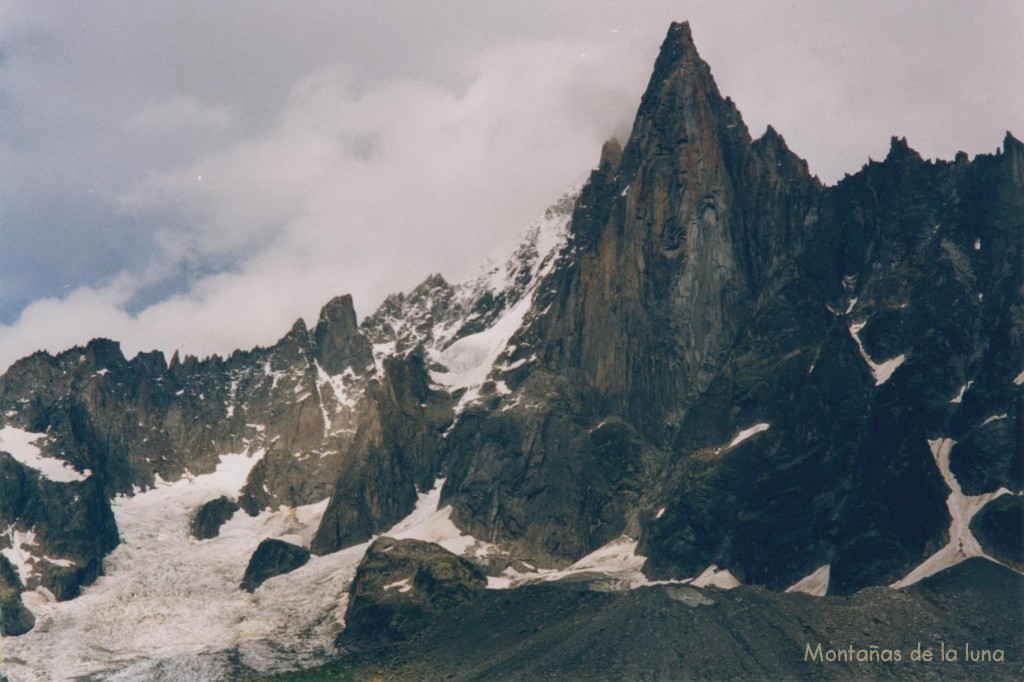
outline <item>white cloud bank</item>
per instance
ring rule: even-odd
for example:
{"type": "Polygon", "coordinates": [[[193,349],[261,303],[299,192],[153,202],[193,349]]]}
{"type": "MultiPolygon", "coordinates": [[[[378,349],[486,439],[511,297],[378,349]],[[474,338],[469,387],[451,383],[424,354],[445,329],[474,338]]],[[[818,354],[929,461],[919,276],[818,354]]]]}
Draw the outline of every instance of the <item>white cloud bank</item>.
{"type": "MultiPolygon", "coordinates": [[[[399,81],[359,92],[341,69],[312,73],[296,85],[270,129],[178,168],[151,173],[118,199],[119,209],[145,215],[176,214],[184,217],[156,231],[161,250],[147,273],[120,273],[106,286],[79,287],[65,296],[31,302],[13,324],[1,328],[3,366],[40,348],[55,352],[97,336],[119,339],[127,355],[155,348],[204,356],[276,341],[299,315],[313,322],[321,305],[335,295],[352,292],[360,315],[368,314],[386,294],[412,287],[440,263],[447,278],[468,276],[488,251],[526,225],[596,162],[604,138],[630,121],[647,78],[648,63],[622,57],[625,41],[610,42],[603,54],[573,42],[530,41],[511,43],[478,54],[462,69],[466,85],[458,91],[423,82],[399,81]],[[129,314],[132,300],[177,265],[199,259],[218,259],[234,264],[228,270],[195,278],[184,291],[129,314]]],[[[228,109],[180,97],[146,110],[132,120],[147,126],[228,125],[228,109]]]]}
{"type": "Polygon", "coordinates": [[[128,355],[153,348],[202,355],[275,342],[299,315],[312,322],[324,301],[351,292],[360,315],[368,314],[387,293],[407,289],[435,270],[452,279],[464,278],[491,248],[522,229],[596,162],[602,141],[628,127],[670,19],[688,19],[724,94],[733,97],[755,137],[771,122],[828,183],[886,153],[890,135],[904,135],[926,158],[995,151],[1006,129],[1024,130],[1024,91],[1017,82],[1024,55],[1019,36],[1024,7],[1000,2],[806,3],[641,1],[637,4],[572,0],[537,3],[283,3],[226,1],[195,6],[118,2],[13,5],[4,23],[5,127],[3,291],[11,301],[30,301],[13,322],[0,326],[0,369],[39,348],[56,352],[98,336],[118,339],[128,355]]]}
{"type": "Polygon", "coordinates": [[[146,129],[173,129],[203,127],[223,128],[229,124],[232,118],[229,108],[223,105],[208,106],[191,97],[177,96],[148,107],[135,116],[132,122],[135,126],[146,129]]]}

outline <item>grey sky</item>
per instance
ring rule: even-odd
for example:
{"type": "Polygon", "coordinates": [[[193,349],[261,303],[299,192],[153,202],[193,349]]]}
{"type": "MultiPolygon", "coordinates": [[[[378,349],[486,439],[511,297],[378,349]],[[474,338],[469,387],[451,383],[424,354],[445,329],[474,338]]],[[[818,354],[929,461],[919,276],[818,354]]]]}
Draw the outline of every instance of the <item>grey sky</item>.
{"type": "Polygon", "coordinates": [[[100,334],[121,339],[128,353],[155,348],[205,354],[272,342],[300,315],[310,319],[333,294],[351,292],[364,316],[388,293],[408,288],[433,271],[454,279],[467,276],[497,244],[509,241],[595,163],[604,138],[628,128],[663,35],[672,19],[686,19],[723,92],[734,99],[755,137],[771,122],[822,179],[830,183],[886,152],[890,135],[903,135],[927,158],[995,151],[1007,129],[1024,134],[1024,4],[1013,2],[422,2],[104,1],[54,3],[6,0],[0,38],[0,285],[0,365],[41,347],[56,351],[100,334]]]}

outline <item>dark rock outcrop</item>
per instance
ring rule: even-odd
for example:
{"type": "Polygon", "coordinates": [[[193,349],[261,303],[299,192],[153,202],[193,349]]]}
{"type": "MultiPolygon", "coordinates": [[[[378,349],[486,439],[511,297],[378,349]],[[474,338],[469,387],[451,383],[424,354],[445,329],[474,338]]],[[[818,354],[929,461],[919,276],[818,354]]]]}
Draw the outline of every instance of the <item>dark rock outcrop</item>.
{"type": "Polygon", "coordinates": [[[490,590],[389,649],[359,652],[317,671],[323,678],[444,680],[448,679],[585,680],[749,680],[753,679],[904,680],[1018,680],[1024,673],[1024,614],[1019,607],[1024,595],[1022,576],[985,560],[971,559],[903,591],[875,587],[849,597],[816,598],[801,594],[778,594],[747,585],[730,591],[699,590],[684,586],[656,586],[621,592],[593,591],[585,585],[560,583],[535,585],[513,590],[490,590]],[[958,650],[957,662],[940,662],[940,645],[958,650]],[[965,642],[980,659],[982,649],[988,651],[987,661],[965,661],[965,642]],[[931,660],[912,660],[916,647],[932,651],[931,660]]]}
{"type": "Polygon", "coordinates": [[[435,544],[414,540],[399,540],[383,537],[374,541],[360,564],[350,590],[350,599],[346,615],[346,629],[341,636],[341,643],[359,642],[363,645],[405,639],[423,629],[440,615],[480,596],[486,586],[486,579],[474,565],[435,544]]]}
{"type": "Polygon", "coordinates": [[[373,362],[372,350],[369,342],[359,331],[351,295],[344,295],[331,300],[322,310],[313,334],[317,359],[328,374],[337,375],[350,368],[357,374],[363,374],[373,362]]]}
{"type": "Polygon", "coordinates": [[[23,604],[21,600],[21,593],[24,588],[14,568],[5,556],[0,555],[0,611],[2,611],[2,621],[0,621],[0,636],[15,636],[23,634],[31,630],[35,623],[35,617],[23,604]]]}
{"type": "Polygon", "coordinates": [[[997,560],[1024,573],[1024,498],[1018,495],[1003,495],[983,507],[971,521],[970,530],[986,553],[997,560]]]}
{"type": "Polygon", "coordinates": [[[408,356],[389,358],[384,362],[384,379],[370,385],[367,391],[367,415],[348,452],[344,467],[336,480],[330,501],[312,543],[312,551],[319,553],[328,553],[369,539],[374,533],[389,527],[411,512],[417,500],[417,492],[431,489],[441,465],[442,433],[450,421],[451,402],[445,394],[432,390],[424,359],[420,353],[412,352],[408,356]]]}
{"type": "Polygon", "coordinates": [[[261,542],[251,557],[240,586],[244,591],[253,592],[268,579],[293,571],[307,563],[311,557],[309,549],[276,539],[266,539],[261,542]]]}
{"type": "MultiPolygon", "coordinates": [[[[80,481],[62,482],[52,480],[15,460],[6,453],[0,453],[0,522],[15,532],[32,533],[33,543],[25,548],[31,555],[32,576],[23,588],[31,590],[40,585],[50,590],[59,601],[76,597],[83,586],[90,584],[102,573],[102,558],[119,544],[118,530],[101,481],[95,473],[80,481]],[[46,561],[44,555],[57,561],[46,561]]],[[[0,534],[0,545],[9,546],[10,538],[0,534]]]]}
{"type": "Polygon", "coordinates": [[[208,539],[218,536],[221,526],[233,516],[236,511],[240,509],[239,504],[225,496],[221,496],[202,505],[197,512],[190,525],[190,533],[198,540],[208,539]]]}

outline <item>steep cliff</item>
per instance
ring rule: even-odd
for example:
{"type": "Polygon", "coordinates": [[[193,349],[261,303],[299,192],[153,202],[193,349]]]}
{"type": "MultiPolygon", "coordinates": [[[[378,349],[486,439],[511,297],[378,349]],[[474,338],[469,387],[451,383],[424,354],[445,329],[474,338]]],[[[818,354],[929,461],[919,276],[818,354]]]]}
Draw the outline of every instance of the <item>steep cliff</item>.
{"type": "Polygon", "coordinates": [[[733,102],[721,94],[685,23],[671,26],[626,142],[608,141],[589,180],[557,201],[503,260],[456,285],[435,274],[410,292],[391,296],[359,325],[350,296],[329,301],[311,330],[301,319],[275,346],[204,359],[144,353],[128,361],[115,342],[101,339],[54,356],[41,352],[16,362],[0,380],[0,540],[4,633],[24,632],[33,622],[15,595],[41,588],[67,600],[102,573],[104,556],[117,546],[125,500],[216,473],[229,459],[241,478],[208,486],[180,512],[189,549],[236,541],[245,523],[281,522],[288,552],[251,560],[303,576],[342,555],[422,512],[497,580],[530,582],[589,555],[577,572],[613,557],[653,578],[802,589],[846,595],[868,586],[907,586],[974,555],[1019,567],[1021,541],[1013,526],[1024,481],[1024,145],[1008,133],[997,153],[929,162],[896,137],[888,155],[831,187],[823,186],[772,127],[753,140],[733,102]]]}

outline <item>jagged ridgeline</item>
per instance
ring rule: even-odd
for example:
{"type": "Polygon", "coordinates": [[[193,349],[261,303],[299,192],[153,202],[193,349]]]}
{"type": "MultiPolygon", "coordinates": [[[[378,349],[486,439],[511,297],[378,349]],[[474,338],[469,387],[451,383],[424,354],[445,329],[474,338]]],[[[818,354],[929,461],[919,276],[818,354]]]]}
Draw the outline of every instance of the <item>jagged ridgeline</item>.
{"type": "Polygon", "coordinates": [[[17,595],[42,587],[59,600],[72,599],[101,573],[104,556],[118,546],[120,517],[111,507],[185,478],[235,475],[224,489],[191,503],[181,521],[194,543],[214,542],[223,524],[287,508],[314,508],[313,530],[300,543],[317,558],[358,545],[402,522],[441,478],[439,505],[482,552],[462,552],[490,575],[562,568],[615,541],[640,558],[648,579],[689,579],[708,572],[734,583],[844,595],[872,585],[910,584],[968,556],[987,556],[1017,570],[1024,569],[1021,534],[1024,401],[1024,145],[1008,133],[996,154],[928,162],[895,136],[889,154],[831,187],[822,185],[773,128],[753,140],[734,103],[721,95],[685,24],[671,26],[626,142],[608,141],[590,178],[547,211],[508,260],[457,286],[434,275],[410,293],[394,295],[359,325],[349,296],[328,302],[313,330],[300,321],[276,345],[202,360],[147,352],[127,361],[114,341],[98,340],[55,356],[42,352],[16,362],[0,380],[1,583],[5,633],[26,632],[34,620],[17,595]]]}

